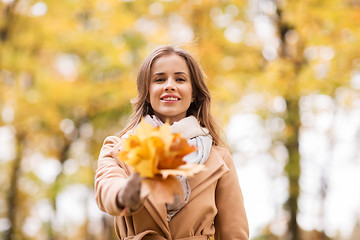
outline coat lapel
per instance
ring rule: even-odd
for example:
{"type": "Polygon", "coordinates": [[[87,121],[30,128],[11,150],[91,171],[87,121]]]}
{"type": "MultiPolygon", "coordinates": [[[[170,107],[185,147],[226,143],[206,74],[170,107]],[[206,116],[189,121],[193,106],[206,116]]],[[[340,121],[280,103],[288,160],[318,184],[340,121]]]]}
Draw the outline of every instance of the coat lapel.
{"type": "Polygon", "coordinates": [[[148,195],[147,201],[143,202],[145,207],[153,218],[154,220],[161,229],[165,235],[167,239],[171,239],[170,231],[167,219],[167,213],[166,206],[165,204],[161,204],[155,201],[151,194],[148,195]]]}
{"type": "Polygon", "coordinates": [[[205,189],[215,181],[219,179],[222,176],[229,171],[229,170],[224,161],[223,162],[223,158],[216,149],[212,148],[209,157],[205,163],[205,170],[198,173],[193,176],[194,177],[189,178],[189,183],[191,190],[190,200],[198,195],[201,191],[205,189]]]}

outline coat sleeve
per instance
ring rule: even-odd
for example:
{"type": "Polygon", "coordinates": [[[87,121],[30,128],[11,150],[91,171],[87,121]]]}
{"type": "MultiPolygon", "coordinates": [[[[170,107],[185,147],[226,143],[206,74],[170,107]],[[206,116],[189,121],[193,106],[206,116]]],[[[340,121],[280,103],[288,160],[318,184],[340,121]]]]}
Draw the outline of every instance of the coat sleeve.
{"type": "Polygon", "coordinates": [[[215,240],[249,240],[249,230],[247,218],[244,206],[244,202],[242,192],[239,183],[238,178],[234,164],[231,156],[228,150],[224,150],[224,159],[225,163],[229,170],[229,171],[220,178],[217,185],[216,190],[216,202],[218,213],[215,219],[215,240]]]}
{"type": "Polygon", "coordinates": [[[115,216],[120,215],[122,209],[118,207],[117,202],[117,196],[120,189],[124,182],[125,178],[127,178],[129,174],[129,170],[127,166],[119,161],[118,162],[117,153],[119,148],[121,144],[121,139],[115,136],[111,136],[106,138],[100,152],[98,160],[98,166],[96,171],[94,189],[95,193],[95,197],[98,207],[103,211],[111,215],[115,216]]]}

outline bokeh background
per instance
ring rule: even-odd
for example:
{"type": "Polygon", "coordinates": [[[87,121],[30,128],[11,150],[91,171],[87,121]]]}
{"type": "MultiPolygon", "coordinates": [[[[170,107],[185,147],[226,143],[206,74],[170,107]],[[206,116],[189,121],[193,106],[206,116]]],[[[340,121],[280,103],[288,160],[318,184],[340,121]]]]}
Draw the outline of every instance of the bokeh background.
{"type": "Polygon", "coordinates": [[[245,205],[248,215],[251,239],[360,239],[360,0],[165,0],[161,1],[141,0],[0,0],[0,239],[115,239],[112,217],[99,211],[94,201],[93,184],[99,150],[106,136],[116,134],[123,128],[131,110],[130,100],[136,96],[136,73],[141,62],[151,49],[161,44],[176,44],[188,49],[198,57],[204,69],[213,98],[213,113],[223,127],[233,154],[245,200],[245,205]]]}

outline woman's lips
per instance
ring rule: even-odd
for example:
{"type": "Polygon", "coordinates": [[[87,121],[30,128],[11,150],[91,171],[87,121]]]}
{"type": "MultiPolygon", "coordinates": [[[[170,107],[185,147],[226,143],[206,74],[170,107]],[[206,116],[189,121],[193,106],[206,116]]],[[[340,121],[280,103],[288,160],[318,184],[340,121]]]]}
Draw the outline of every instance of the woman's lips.
{"type": "Polygon", "coordinates": [[[181,99],[176,96],[171,96],[167,95],[162,97],[161,96],[160,100],[166,102],[176,102],[180,100],[181,99]]]}

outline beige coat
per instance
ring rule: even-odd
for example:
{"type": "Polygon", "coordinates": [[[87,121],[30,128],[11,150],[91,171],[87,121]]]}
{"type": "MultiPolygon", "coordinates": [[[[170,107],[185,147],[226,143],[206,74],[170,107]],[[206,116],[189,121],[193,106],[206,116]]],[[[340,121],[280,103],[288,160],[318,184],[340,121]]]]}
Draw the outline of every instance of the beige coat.
{"type": "Polygon", "coordinates": [[[116,233],[120,239],[134,239],[169,240],[176,239],[180,240],[210,239],[210,236],[215,236],[215,240],[244,240],[249,238],[248,225],[247,219],[244,207],[244,203],[233,161],[229,152],[223,148],[219,147],[213,146],[209,157],[205,164],[207,170],[198,173],[189,179],[189,184],[191,188],[191,195],[188,203],[168,222],[166,208],[165,204],[158,204],[150,194],[140,209],[123,217],[119,216],[122,209],[118,208],[116,203],[117,195],[125,178],[130,174],[130,169],[123,163],[119,163],[116,159],[116,151],[121,143],[119,138],[113,136],[106,139],[100,153],[96,175],[95,184],[95,194],[97,203],[100,209],[105,212],[114,216],[116,233]]]}

